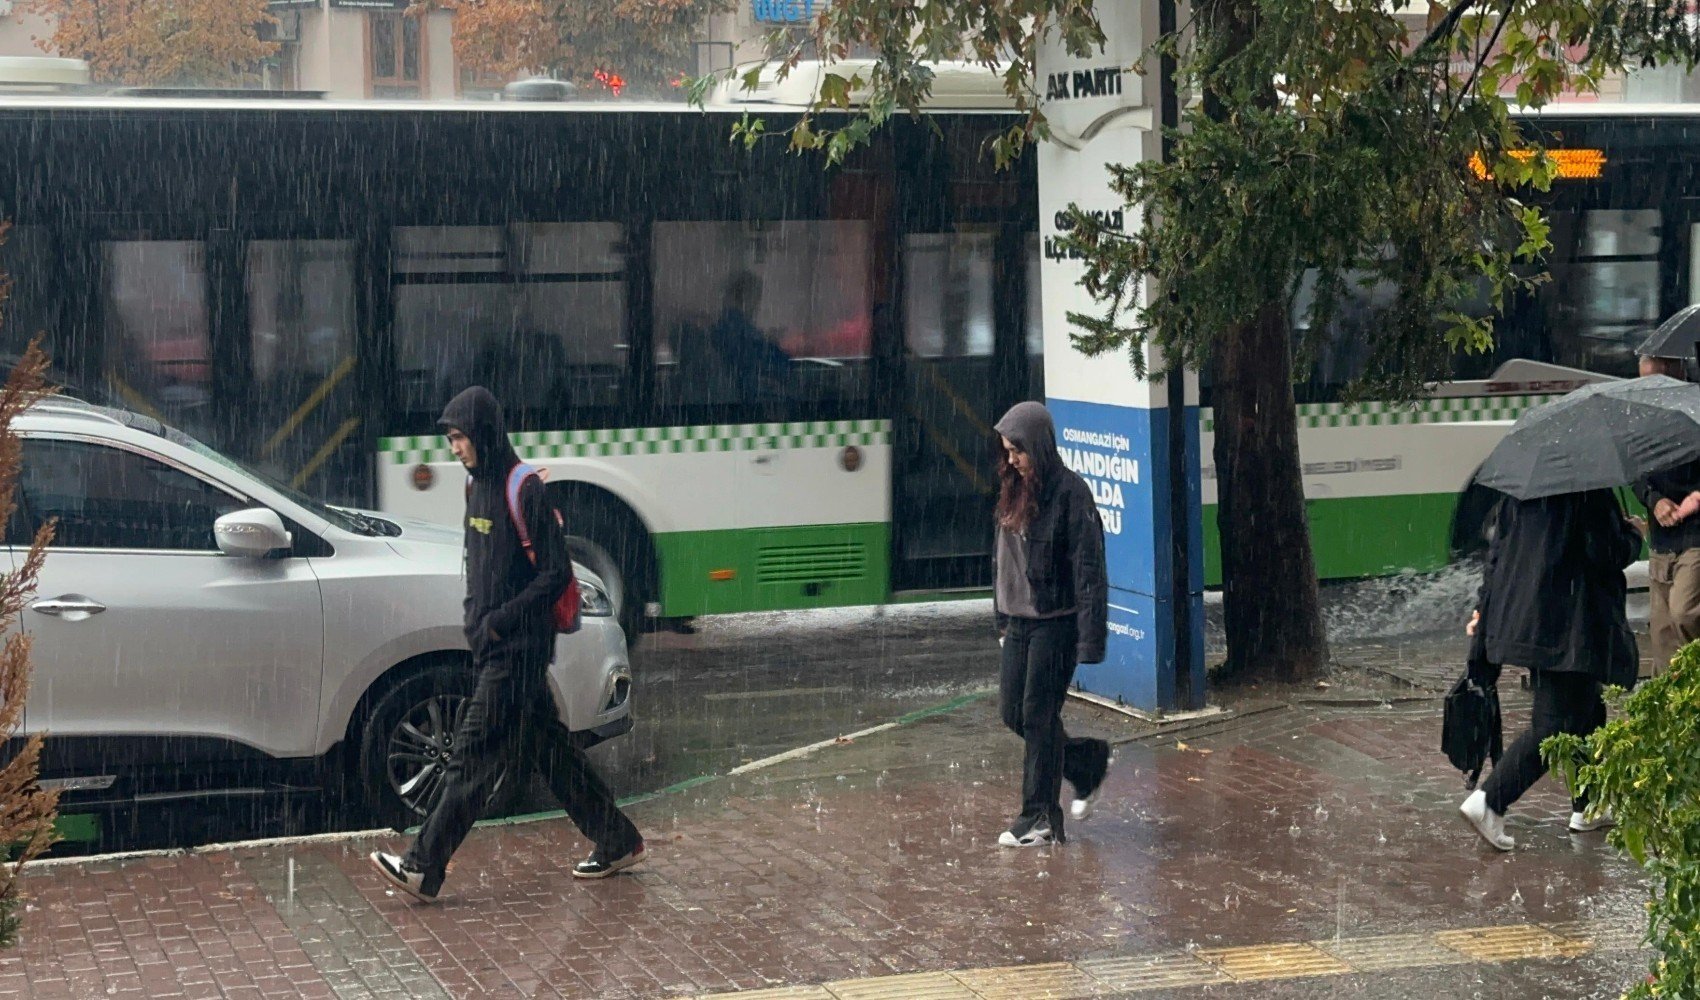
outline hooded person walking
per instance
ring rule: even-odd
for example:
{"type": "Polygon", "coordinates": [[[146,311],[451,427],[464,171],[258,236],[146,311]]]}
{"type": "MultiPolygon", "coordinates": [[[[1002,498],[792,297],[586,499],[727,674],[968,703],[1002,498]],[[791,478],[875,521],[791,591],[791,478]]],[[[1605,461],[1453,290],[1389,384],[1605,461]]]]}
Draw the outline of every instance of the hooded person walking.
{"type": "MultiPolygon", "coordinates": [[[[1509,746],[1488,779],[1459,808],[1465,819],[1492,847],[1509,852],[1516,844],[1504,828],[1506,811],[1547,771],[1540,752],[1540,741],[1559,732],[1586,736],[1606,721],[1602,684],[1634,685],[1640,664],[1635,639],[1627,621],[1625,569],[1641,552],[1641,523],[1625,515],[1613,491],[1602,489],[1527,500],[1508,498],[1500,501],[1476,610],[1466,629],[1474,639],[1475,657],[1490,665],[1511,664],[1529,669],[1534,695],[1530,727],[1509,746]]],[[[1592,815],[1584,798],[1574,798],[1569,830],[1586,833],[1609,823],[1608,817],[1592,815]]]]}
{"type": "Polygon", "coordinates": [[[559,518],[539,477],[527,474],[519,483],[517,510],[532,544],[529,555],[508,507],[508,480],[520,460],[508,441],[501,405],[488,390],[474,385],[451,400],[439,421],[455,455],[469,471],[465,535],[467,589],[464,628],[477,673],[474,692],[463,705],[440,797],[405,856],[377,850],[370,859],[388,882],[424,902],[436,900],[450,859],[469,832],[503,771],[526,774],[525,752],[537,746],[551,791],[595,849],[572,870],[575,877],[602,878],[644,860],[644,841],[559,720],[546,680],[555,642],[554,604],[574,577],[559,518]]]}
{"type": "Polygon", "coordinates": [[[1000,700],[1003,722],[1026,742],[1021,812],[998,841],[1004,847],[1027,847],[1065,840],[1063,814],[1058,800],[1065,776],[1074,788],[1071,816],[1080,821],[1089,815],[1110,764],[1110,747],[1104,740],[1068,737],[1060,716],[1077,664],[1103,661],[1107,636],[1107,581],[1102,523],[1088,484],[1060,461],[1051,414],[1038,402],[1017,403],[996,425],[1005,454],[999,465],[1000,489],[997,507],[995,610],[1001,645],[1000,700]]]}

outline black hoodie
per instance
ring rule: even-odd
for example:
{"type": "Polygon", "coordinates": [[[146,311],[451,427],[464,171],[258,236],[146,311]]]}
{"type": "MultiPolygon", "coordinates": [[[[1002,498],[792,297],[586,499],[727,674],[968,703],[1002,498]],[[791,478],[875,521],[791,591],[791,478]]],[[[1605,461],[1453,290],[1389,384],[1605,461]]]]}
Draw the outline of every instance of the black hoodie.
{"type": "MultiPolygon", "coordinates": [[[[1038,490],[1038,511],[1026,533],[1027,576],[1037,611],[1044,615],[1073,608],[1078,628],[1077,664],[1102,662],[1106,650],[1108,593],[1102,522],[1090,488],[1082,478],[1064,465],[1057,450],[1053,419],[1042,403],[1024,402],[1016,405],[996,424],[996,430],[1032,458],[1038,490]]],[[[1005,617],[998,611],[1000,629],[1005,617]]]]}
{"type": "Polygon", "coordinates": [[[475,652],[487,652],[497,644],[545,652],[552,649],[554,630],[552,606],[571,578],[570,558],[545,487],[536,477],[527,477],[520,490],[519,504],[536,556],[535,568],[524,551],[508,510],[506,491],[508,473],[520,460],[507,438],[501,405],[487,389],[475,385],[456,396],[445,408],[438,425],[463,432],[476,449],[476,465],[471,471],[466,508],[465,542],[467,566],[467,591],[464,623],[469,644],[475,652]]]}

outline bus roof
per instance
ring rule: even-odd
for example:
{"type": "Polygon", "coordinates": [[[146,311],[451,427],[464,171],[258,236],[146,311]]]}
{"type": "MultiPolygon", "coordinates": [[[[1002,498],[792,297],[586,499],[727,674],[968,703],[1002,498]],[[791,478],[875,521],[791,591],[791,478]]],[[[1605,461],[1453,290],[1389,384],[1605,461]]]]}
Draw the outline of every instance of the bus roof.
{"type": "MultiPolygon", "coordinates": [[[[815,61],[802,62],[780,81],[774,65],[763,67],[755,92],[743,92],[740,73],[715,88],[704,108],[698,109],[683,101],[599,100],[530,101],[526,100],[394,100],[330,99],[303,94],[256,91],[239,94],[224,90],[129,93],[120,90],[47,93],[39,92],[7,93],[0,87],[0,110],[24,109],[171,110],[229,110],[416,113],[440,111],[509,114],[564,113],[583,114],[655,113],[703,110],[711,113],[800,112],[816,97],[827,73],[866,78],[873,60],[848,60],[828,65],[815,61]]],[[[1002,89],[1002,78],[995,71],[970,63],[935,63],[934,97],[924,106],[927,113],[1010,113],[1015,104],[1002,89]]],[[[854,92],[853,102],[866,95],[854,92]]]]}

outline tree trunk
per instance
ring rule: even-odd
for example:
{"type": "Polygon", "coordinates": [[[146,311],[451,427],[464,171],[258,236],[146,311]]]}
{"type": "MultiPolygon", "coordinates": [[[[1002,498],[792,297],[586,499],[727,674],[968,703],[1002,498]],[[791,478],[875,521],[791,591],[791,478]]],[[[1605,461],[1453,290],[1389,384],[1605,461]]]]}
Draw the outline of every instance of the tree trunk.
{"type": "Polygon", "coordinates": [[[1312,678],[1324,670],[1328,656],[1301,477],[1295,400],[1292,386],[1290,333],[1286,312],[1280,303],[1269,303],[1245,326],[1225,332],[1218,341],[1214,398],[1214,456],[1218,489],[1217,518],[1221,543],[1228,673],[1237,677],[1290,681],[1312,678]]]}

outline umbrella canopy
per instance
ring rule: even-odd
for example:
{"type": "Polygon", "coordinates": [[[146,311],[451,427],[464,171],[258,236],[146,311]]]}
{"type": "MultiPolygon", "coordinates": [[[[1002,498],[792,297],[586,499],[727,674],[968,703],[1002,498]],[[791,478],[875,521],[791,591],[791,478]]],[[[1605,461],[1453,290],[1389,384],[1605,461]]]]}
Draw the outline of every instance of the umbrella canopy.
{"type": "Polygon", "coordinates": [[[1682,309],[1660,324],[1644,343],[1637,350],[1637,354],[1645,357],[1676,358],[1686,360],[1695,356],[1695,344],[1700,341],[1700,303],[1682,309]]]}
{"type": "Polygon", "coordinates": [[[1589,385],[1525,413],[1483,463],[1476,482],[1523,500],[1625,485],[1644,476],[1700,458],[1700,386],[1661,375],[1589,385]]]}

